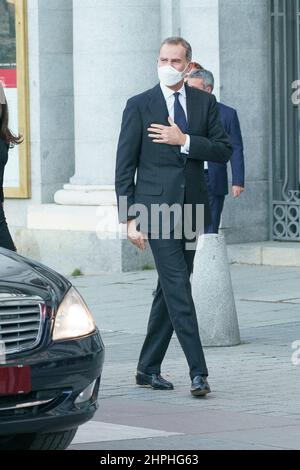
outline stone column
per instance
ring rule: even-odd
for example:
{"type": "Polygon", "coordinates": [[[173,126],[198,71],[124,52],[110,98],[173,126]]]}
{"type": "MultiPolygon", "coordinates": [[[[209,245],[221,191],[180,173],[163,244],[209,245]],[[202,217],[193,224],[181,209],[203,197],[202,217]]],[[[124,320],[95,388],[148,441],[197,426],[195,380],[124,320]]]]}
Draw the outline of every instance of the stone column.
{"type": "Polygon", "coordinates": [[[220,95],[220,52],[219,29],[219,0],[180,0],[181,35],[191,43],[193,51],[193,60],[198,62],[205,68],[210,70],[214,73],[215,81],[215,94],[218,99],[220,95]]]}
{"type": "Polygon", "coordinates": [[[97,205],[115,203],[114,186],[115,155],[123,107],[129,97],[154,85],[157,80],[155,63],[160,41],[160,0],[109,0],[73,0],[74,70],[75,143],[75,174],[64,188],[55,194],[55,203],[67,205],[97,205]]]}
{"type": "Polygon", "coordinates": [[[180,0],[161,0],[161,36],[162,42],[166,38],[172,36],[180,36],[180,0]]]}
{"type": "Polygon", "coordinates": [[[270,20],[270,8],[268,0],[244,0],[240,2],[233,0],[220,0],[220,58],[222,83],[221,98],[222,102],[237,109],[239,117],[244,144],[245,164],[246,173],[245,192],[236,200],[229,196],[226,200],[222,220],[227,243],[243,243],[269,240],[270,209],[269,192],[269,139],[271,131],[269,127],[270,116],[269,95],[271,84],[268,73],[270,54],[269,30],[267,26],[270,20]],[[255,93],[253,89],[253,77],[255,77],[255,93]],[[238,41],[238,50],[235,49],[238,41]]]}
{"type": "MultiPolygon", "coordinates": [[[[108,271],[137,270],[154,263],[149,248],[143,254],[127,240],[118,238],[117,208],[114,187],[114,176],[117,143],[123,109],[128,98],[154,86],[158,81],[156,69],[156,60],[161,39],[160,8],[160,0],[73,0],[74,127],[75,131],[75,174],[54,197],[56,204],[46,204],[31,206],[28,211],[27,228],[22,235],[22,252],[42,262],[63,273],[70,274],[76,268],[87,274],[108,271]]],[[[66,154],[62,159],[61,166],[67,162],[70,156],[66,154]]]]}

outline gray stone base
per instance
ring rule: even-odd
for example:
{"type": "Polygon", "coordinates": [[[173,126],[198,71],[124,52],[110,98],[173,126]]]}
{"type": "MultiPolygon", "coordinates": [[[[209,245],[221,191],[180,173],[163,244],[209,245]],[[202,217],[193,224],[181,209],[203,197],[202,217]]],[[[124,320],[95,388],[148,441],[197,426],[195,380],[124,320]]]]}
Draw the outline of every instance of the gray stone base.
{"type": "Polygon", "coordinates": [[[300,267],[300,243],[296,242],[285,242],[270,241],[266,242],[247,243],[227,245],[228,257],[230,263],[248,264],[259,265],[281,266],[300,267]]]}
{"type": "Polygon", "coordinates": [[[83,274],[96,274],[102,272],[123,272],[155,268],[155,265],[149,244],[143,253],[136,248],[127,240],[105,240],[97,238],[96,232],[59,230],[20,229],[15,232],[15,242],[19,253],[36,260],[48,266],[65,275],[71,275],[75,269],[79,269],[83,274]]]}
{"type": "MultiPolygon", "coordinates": [[[[85,274],[96,274],[102,272],[123,272],[147,269],[155,269],[155,265],[151,250],[148,243],[146,250],[142,252],[136,248],[127,240],[100,240],[94,232],[86,232],[62,230],[17,229],[12,231],[17,248],[19,253],[41,262],[66,275],[70,275],[75,269],[79,269],[85,274]]],[[[229,263],[279,266],[291,266],[300,267],[300,243],[292,242],[269,242],[234,244],[227,245],[227,250],[229,263]]]]}
{"type": "Polygon", "coordinates": [[[202,235],[199,239],[195,256],[192,280],[192,292],[198,319],[199,329],[201,339],[203,346],[232,346],[240,344],[240,335],[236,309],[232,286],[231,277],[228,262],[225,240],[222,235],[210,234],[202,235]]]}

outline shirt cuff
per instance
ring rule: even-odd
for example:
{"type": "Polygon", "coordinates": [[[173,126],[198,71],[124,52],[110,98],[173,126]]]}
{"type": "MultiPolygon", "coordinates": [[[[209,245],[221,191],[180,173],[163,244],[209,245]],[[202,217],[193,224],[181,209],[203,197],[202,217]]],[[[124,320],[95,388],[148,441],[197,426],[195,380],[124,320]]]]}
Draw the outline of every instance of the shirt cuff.
{"type": "Polygon", "coordinates": [[[188,154],[189,154],[190,144],[190,137],[187,133],[186,136],[186,141],[184,145],[185,146],[181,146],[181,153],[188,154]]]}

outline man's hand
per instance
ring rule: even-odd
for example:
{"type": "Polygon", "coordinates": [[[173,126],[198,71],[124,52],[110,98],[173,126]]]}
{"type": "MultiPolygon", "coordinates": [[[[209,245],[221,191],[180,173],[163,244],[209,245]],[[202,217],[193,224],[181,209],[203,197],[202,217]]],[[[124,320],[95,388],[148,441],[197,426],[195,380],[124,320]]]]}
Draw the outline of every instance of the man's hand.
{"type": "Polygon", "coordinates": [[[127,235],[130,242],[136,246],[141,250],[145,249],[146,242],[146,238],[144,234],[136,229],[136,222],[134,218],[133,220],[129,220],[127,223],[127,235]]]}
{"type": "Polygon", "coordinates": [[[186,136],[174,122],[169,116],[168,120],[171,126],[166,126],[158,124],[151,124],[151,127],[147,129],[149,133],[149,137],[151,138],[154,143],[158,143],[171,145],[175,145],[184,146],[186,141],[186,136]]]}
{"type": "Polygon", "coordinates": [[[240,196],[243,191],[244,193],[244,187],[238,186],[232,186],[232,195],[235,199],[236,198],[240,196]]]}

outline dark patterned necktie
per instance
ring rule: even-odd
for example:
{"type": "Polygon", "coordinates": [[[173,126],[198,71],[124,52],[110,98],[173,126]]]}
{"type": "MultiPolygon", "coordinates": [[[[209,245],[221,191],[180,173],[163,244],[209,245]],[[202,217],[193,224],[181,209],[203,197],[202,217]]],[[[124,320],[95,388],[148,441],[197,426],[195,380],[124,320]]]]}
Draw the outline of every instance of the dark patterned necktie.
{"type": "Polygon", "coordinates": [[[185,113],[183,108],[179,100],[179,92],[175,92],[174,95],[175,99],[174,106],[174,121],[184,134],[186,134],[188,129],[187,121],[185,113]]]}

